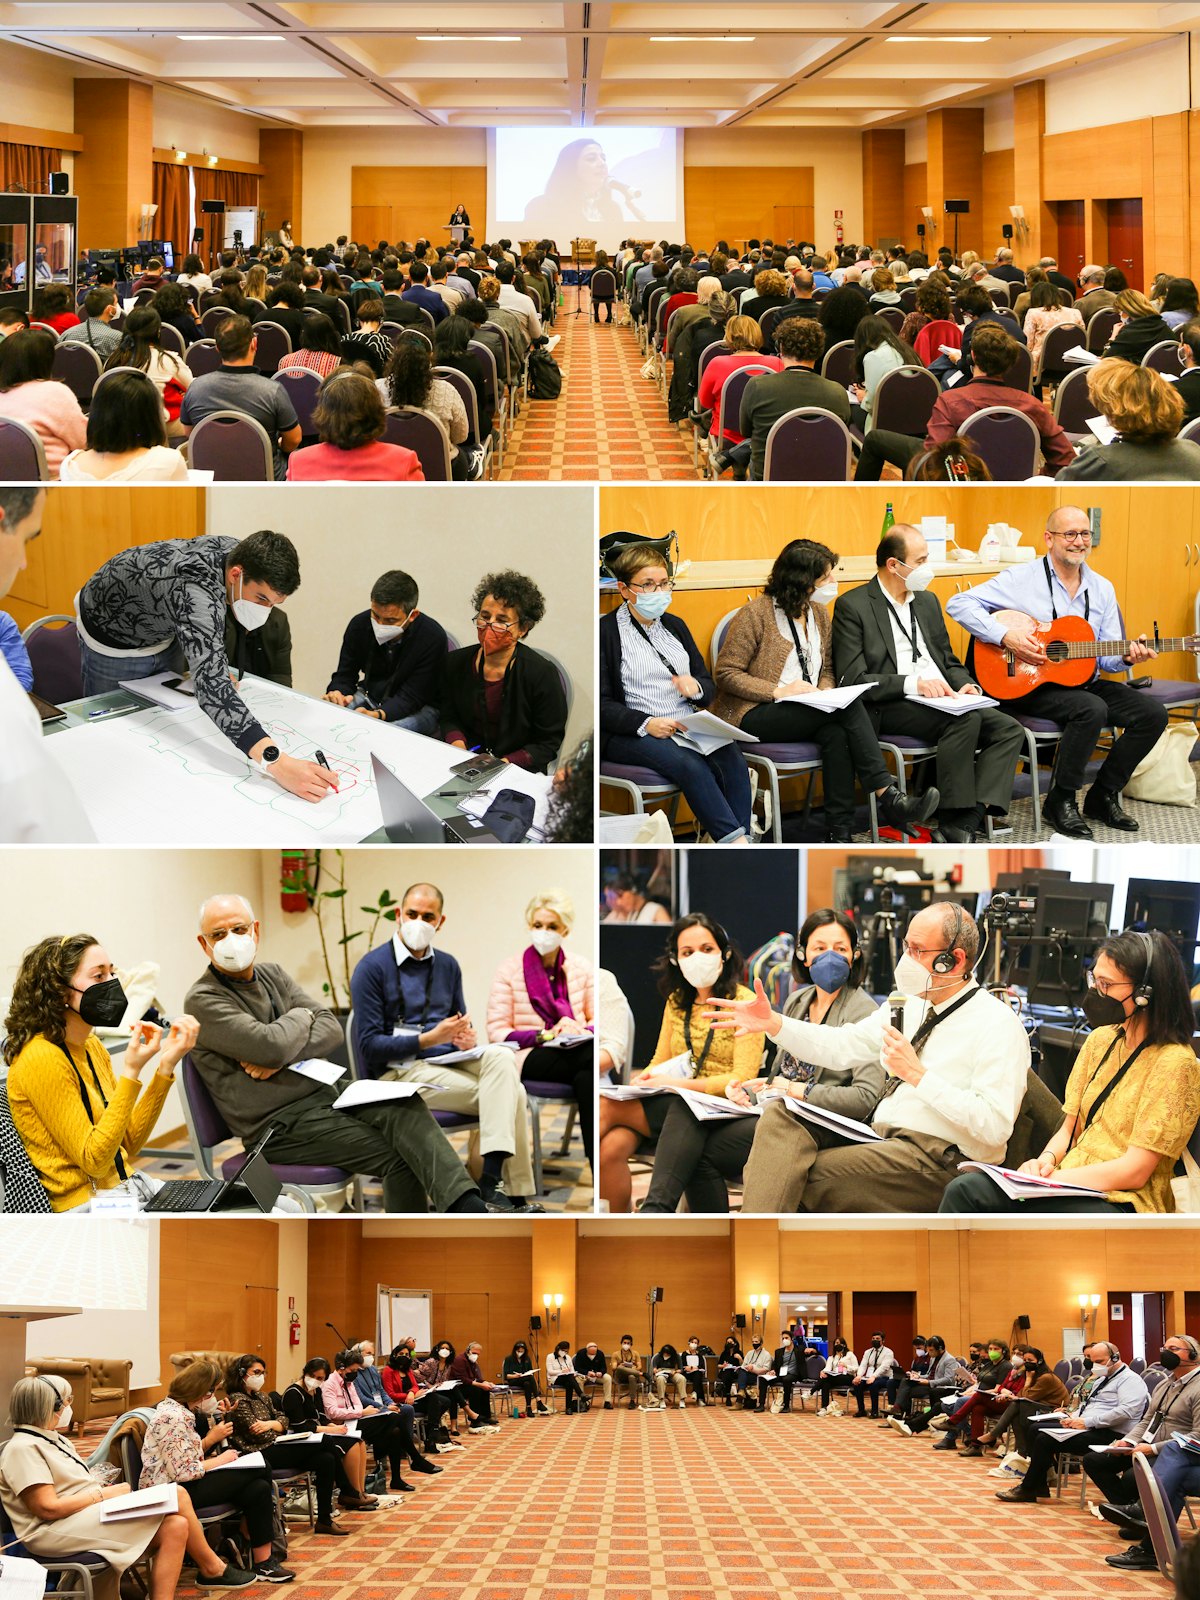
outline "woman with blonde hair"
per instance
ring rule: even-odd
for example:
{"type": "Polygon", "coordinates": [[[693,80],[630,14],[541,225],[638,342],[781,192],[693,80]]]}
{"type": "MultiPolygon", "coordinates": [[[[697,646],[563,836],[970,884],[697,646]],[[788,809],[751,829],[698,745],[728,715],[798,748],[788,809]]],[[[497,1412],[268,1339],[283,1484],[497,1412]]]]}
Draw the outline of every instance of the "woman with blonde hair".
{"type": "Polygon", "coordinates": [[[563,948],[576,919],[572,900],[562,890],[552,889],[534,894],[524,911],[531,939],[524,951],[505,960],[492,982],[487,1009],[487,1036],[492,1043],[515,1045],[525,1086],[550,1083],[570,1088],[574,1094],[582,1139],[590,1165],[594,1159],[594,1102],[596,1079],[592,1033],[595,1011],[595,976],[590,961],[563,948]]]}
{"type": "Polygon", "coordinates": [[[900,295],[896,287],[896,281],[892,271],[885,267],[878,267],[872,277],[873,291],[868,302],[872,307],[891,306],[899,307],[900,295]]]}
{"type": "Polygon", "coordinates": [[[58,1374],[20,1378],[11,1391],[8,1413],[13,1432],[0,1455],[0,1501],[18,1540],[35,1559],[73,1559],[79,1551],[91,1551],[103,1559],[107,1568],[97,1586],[105,1600],[116,1600],[119,1577],[149,1552],[153,1553],[148,1600],[173,1600],[189,1533],[187,1517],[178,1511],[115,1521],[102,1521],[102,1505],[130,1494],[132,1486],[123,1482],[105,1485],[94,1478],[70,1441],[62,1437],[72,1421],[71,1385],[58,1374]]]}
{"type": "Polygon", "coordinates": [[[1085,447],[1076,459],[1057,475],[1060,480],[1091,481],[1158,480],[1200,482],[1200,444],[1177,437],[1185,416],[1185,403],[1173,385],[1154,369],[1108,357],[1088,370],[1087,382],[1090,398],[1119,436],[1110,443],[1085,447]]]}
{"type": "Polygon", "coordinates": [[[267,288],[267,269],[261,262],[255,262],[246,272],[244,291],[246,298],[256,300],[265,305],[267,288]]]}
{"type": "Polygon", "coordinates": [[[720,395],[726,381],[733,372],[747,365],[760,365],[775,371],[782,370],[782,360],[777,356],[762,353],[763,337],[759,323],[749,315],[739,314],[730,317],[725,323],[724,341],[730,351],[711,357],[705,365],[698,392],[697,403],[700,411],[711,410],[713,414],[710,434],[720,450],[742,441],[742,436],[727,418],[723,438],[717,439],[717,419],[720,395]]]}
{"type": "Polygon", "coordinates": [[[1139,291],[1127,288],[1117,294],[1114,306],[1119,318],[1113,337],[1103,351],[1103,356],[1119,358],[1138,365],[1153,345],[1176,338],[1175,331],[1163,319],[1154,303],[1139,291]]]}

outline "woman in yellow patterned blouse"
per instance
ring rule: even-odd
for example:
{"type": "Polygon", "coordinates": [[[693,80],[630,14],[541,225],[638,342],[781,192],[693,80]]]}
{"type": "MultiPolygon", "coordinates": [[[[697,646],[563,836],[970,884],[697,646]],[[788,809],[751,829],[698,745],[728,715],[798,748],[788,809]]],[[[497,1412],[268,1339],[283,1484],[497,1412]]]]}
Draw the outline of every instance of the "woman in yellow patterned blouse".
{"type": "Polygon", "coordinates": [[[612,1212],[630,1210],[632,1185],[628,1162],[643,1141],[657,1141],[670,1104],[668,1093],[685,1086],[723,1098],[727,1084],[755,1077],[761,1062],[764,1038],[761,1032],[734,1038],[728,1031],[711,1031],[703,1012],[710,997],[748,999],[751,992],[738,982],[745,962],[721,926],[702,912],[678,918],[668,934],[666,951],[657,966],[660,992],[666,1002],[657,1047],[645,1071],[634,1076],[633,1083],[660,1083],[666,1093],[622,1102],[600,1096],[599,1189],[612,1212]],[[681,1075],[679,1057],[691,1062],[691,1071],[681,1075]]]}
{"type": "Polygon", "coordinates": [[[1092,1029],[1072,1069],[1065,1095],[1063,1124],[1040,1154],[1019,1170],[1096,1191],[1095,1197],[1049,1198],[1043,1201],[1009,1201],[984,1173],[971,1172],[954,1179],[945,1192],[941,1211],[1035,1211],[1049,1213],[1167,1213],[1176,1210],[1170,1182],[1175,1165],[1200,1119],[1200,1063],[1192,1048],[1193,1016],[1184,967],[1175,946],[1162,934],[1128,930],[1100,944],[1082,1006],[1092,1029]]]}
{"type": "Polygon", "coordinates": [[[195,1045],[199,1025],[188,1015],[177,1017],[168,1032],[147,1021],[134,1022],[118,1075],[94,1028],[119,1026],[128,1004],[109,954],[90,934],[45,938],[23,956],[5,1023],[4,1056],[10,1067],[6,1089],[14,1125],[56,1213],[86,1206],[97,1192],[118,1188],[132,1171],[133,1160],[151,1133],[173,1081],[177,1062],[195,1045]],[[141,1073],[158,1057],[150,1082],[142,1089],[141,1073]]]}

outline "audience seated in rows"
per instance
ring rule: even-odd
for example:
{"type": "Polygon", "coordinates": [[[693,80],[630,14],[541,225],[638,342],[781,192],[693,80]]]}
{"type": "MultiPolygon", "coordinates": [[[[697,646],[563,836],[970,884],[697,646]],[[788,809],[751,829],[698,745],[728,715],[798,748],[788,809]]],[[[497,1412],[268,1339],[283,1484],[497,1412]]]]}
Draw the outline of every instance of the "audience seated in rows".
{"type": "Polygon", "coordinates": [[[169,446],[162,396],[147,372],[133,368],[113,371],[96,387],[86,421],[86,449],[69,453],[61,463],[60,478],[63,483],[183,482],[187,476],[187,465],[179,452],[169,446]]]}

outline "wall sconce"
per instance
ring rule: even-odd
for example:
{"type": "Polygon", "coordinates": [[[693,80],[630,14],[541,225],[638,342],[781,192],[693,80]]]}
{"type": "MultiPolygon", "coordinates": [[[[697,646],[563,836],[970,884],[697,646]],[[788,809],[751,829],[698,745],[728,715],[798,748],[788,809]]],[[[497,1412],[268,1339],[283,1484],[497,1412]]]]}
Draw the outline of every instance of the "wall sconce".
{"type": "Polygon", "coordinates": [[[553,1294],[545,1293],[542,1298],[546,1313],[547,1327],[553,1326],[556,1331],[560,1328],[561,1311],[564,1300],[563,1294],[553,1294]]]}
{"type": "Polygon", "coordinates": [[[175,158],[178,163],[185,163],[187,160],[187,151],[175,148],[175,158]]]}
{"type": "Polygon", "coordinates": [[[1081,1335],[1087,1342],[1089,1324],[1093,1334],[1100,1300],[1100,1294],[1081,1294],[1077,1296],[1080,1313],[1081,1335]]]}
{"type": "Polygon", "coordinates": [[[770,1295],[751,1295],[749,1299],[752,1311],[752,1326],[756,1325],[761,1321],[765,1323],[765,1314],[770,1302],[770,1295]]]}

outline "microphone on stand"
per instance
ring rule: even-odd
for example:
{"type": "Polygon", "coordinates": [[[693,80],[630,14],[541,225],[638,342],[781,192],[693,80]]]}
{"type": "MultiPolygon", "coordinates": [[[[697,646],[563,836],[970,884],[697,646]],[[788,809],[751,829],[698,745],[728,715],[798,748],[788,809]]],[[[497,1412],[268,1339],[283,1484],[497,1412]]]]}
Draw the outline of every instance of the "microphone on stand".
{"type": "Polygon", "coordinates": [[[340,1348],[345,1349],[349,1348],[348,1341],[342,1336],[337,1328],[330,1322],[326,1322],[325,1326],[334,1332],[340,1343],[340,1348]]]}

